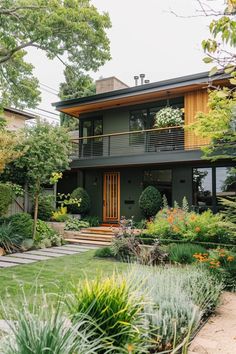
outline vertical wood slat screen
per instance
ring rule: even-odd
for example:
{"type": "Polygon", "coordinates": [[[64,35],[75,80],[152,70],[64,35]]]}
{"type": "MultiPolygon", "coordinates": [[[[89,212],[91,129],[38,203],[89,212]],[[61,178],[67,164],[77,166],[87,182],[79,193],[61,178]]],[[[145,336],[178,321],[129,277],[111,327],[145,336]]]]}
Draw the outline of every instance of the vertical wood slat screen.
{"type": "Polygon", "coordinates": [[[114,172],[110,173],[105,173],[104,175],[103,196],[104,194],[103,216],[104,221],[118,221],[120,217],[120,212],[119,214],[120,208],[120,173],[118,172],[114,172]]]}
{"type": "MultiPolygon", "coordinates": [[[[208,94],[207,89],[203,89],[205,90],[200,90],[189,92],[185,94],[184,102],[185,114],[185,125],[187,125],[192,123],[197,120],[196,119],[195,117],[197,112],[202,112],[207,113],[208,111],[208,105],[207,107],[208,99],[208,94]]],[[[189,131],[185,131],[185,149],[189,149],[194,146],[199,147],[205,145],[209,143],[209,139],[207,138],[203,138],[199,136],[196,136],[193,132],[189,131]]]]}

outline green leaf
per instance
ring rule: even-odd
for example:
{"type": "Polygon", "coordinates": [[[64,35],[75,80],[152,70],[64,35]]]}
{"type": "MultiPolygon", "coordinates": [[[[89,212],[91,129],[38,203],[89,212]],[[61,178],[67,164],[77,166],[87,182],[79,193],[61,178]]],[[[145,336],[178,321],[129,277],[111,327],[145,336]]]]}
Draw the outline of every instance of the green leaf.
{"type": "Polygon", "coordinates": [[[230,79],[230,83],[233,85],[236,85],[236,79],[235,78],[231,78],[233,79],[230,79]]]}
{"type": "Polygon", "coordinates": [[[206,58],[203,58],[204,63],[208,64],[206,63],[212,63],[213,59],[209,57],[204,57],[206,58]]]}
{"type": "Polygon", "coordinates": [[[234,65],[228,65],[225,69],[225,73],[228,74],[232,73],[234,71],[235,67],[234,65]]]}
{"type": "Polygon", "coordinates": [[[218,68],[215,66],[210,70],[209,75],[209,76],[213,76],[214,75],[218,72],[218,68]]]}

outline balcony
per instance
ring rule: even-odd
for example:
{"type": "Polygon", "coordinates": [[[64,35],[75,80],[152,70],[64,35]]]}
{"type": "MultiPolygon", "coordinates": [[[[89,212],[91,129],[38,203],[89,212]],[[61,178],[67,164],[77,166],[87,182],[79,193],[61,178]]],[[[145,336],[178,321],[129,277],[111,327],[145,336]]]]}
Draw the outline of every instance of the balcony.
{"type": "Polygon", "coordinates": [[[125,132],[110,134],[95,136],[83,137],[72,140],[73,149],[72,156],[72,160],[85,160],[112,157],[152,154],[158,154],[164,152],[170,152],[199,149],[200,147],[196,140],[191,132],[186,133],[182,127],[178,126],[176,127],[162,128],[137,131],[125,132]]]}

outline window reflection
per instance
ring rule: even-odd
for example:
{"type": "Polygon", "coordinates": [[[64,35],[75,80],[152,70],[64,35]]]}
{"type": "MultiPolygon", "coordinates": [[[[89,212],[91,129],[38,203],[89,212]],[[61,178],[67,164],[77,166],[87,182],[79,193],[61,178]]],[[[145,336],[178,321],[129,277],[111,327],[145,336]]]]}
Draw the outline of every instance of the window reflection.
{"type": "Polygon", "coordinates": [[[145,188],[149,186],[154,186],[158,189],[162,196],[165,195],[170,206],[172,203],[172,171],[171,169],[168,169],[164,170],[148,170],[144,171],[143,187],[145,188]]]}
{"type": "Polygon", "coordinates": [[[236,172],[235,168],[231,167],[217,167],[216,170],[216,197],[225,197],[236,196],[236,172]]]}
{"type": "Polygon", "coordinates": [[[210,168],[194,168],[193,171],[193,205],[198,206],[203,209],[204,209],[204,207],[212,206],[212,169],[210,168]]]}

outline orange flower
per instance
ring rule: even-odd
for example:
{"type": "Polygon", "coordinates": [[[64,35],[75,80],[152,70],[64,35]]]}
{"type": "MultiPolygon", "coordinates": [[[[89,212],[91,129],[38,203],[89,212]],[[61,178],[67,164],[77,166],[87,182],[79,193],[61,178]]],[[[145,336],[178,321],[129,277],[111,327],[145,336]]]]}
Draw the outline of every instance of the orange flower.
{"type": "Polygon", "coordinates": [[[195,226],[195,231],[198,232],[202,231],[201,230],[201,228],[197,226],[196,228],[195,226]]]}
{"type": "Polygon", "coordinates": [[[234,257],[232,256],[228,256],[227,259],[227,261],[232,262],[234,259],[234,257]]]}
{"type": "Polygon", "coordinates": [[[169,216],[167,219],[167,220],[169,223],[173,223],[174,219],[173,216],[169,216]]]}
{"type": "Polygon", "coordinates": [[[193,221],[197,220],[196,219],[196,216],[194,215],[192,215],[190,219],[193,221]]]}
{"type": "Polygon", "coordinates": [[[179,232],[179,228],[177,226],[173,226],[173,231],[175,232],[179,232]]]}

